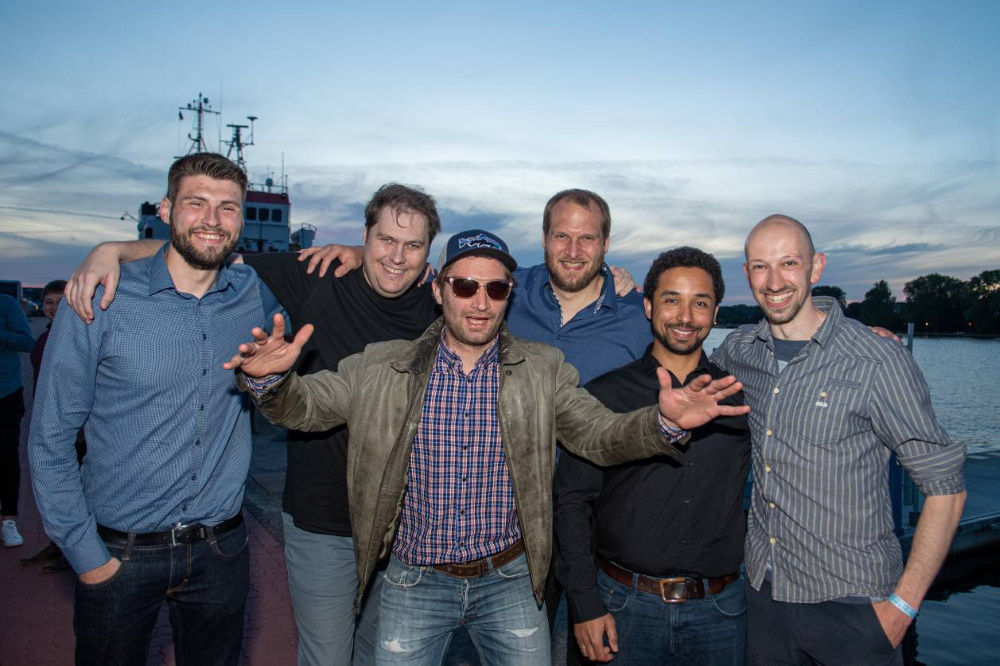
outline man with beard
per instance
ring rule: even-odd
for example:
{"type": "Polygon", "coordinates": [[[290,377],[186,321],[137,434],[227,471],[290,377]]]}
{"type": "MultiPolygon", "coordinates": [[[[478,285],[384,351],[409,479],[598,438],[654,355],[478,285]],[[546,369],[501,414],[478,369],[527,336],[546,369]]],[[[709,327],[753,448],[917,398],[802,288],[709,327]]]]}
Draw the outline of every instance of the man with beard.
{"type": "Polygon", "coordinates": [[[517,284],[507,314],[507,323],[514,335],[558,347],[580,373],[581,384],[639,358],[650,341],[649,329],[644,315],[641,295],[633,291],[623,296],[616,296],[615,282],[604,257],[610,246],[611,215],[605,200],[594,192],[580,189],[569,189],[557,193],[547,202],[543,214],[543,234],[544,264],[518,269],[514,274],[517,284]]]}
{"type": "Polygon", "coordinates": [[[964,505],[964,445],[952,443],[936,420],[925,379],[905,349],[845,317],[835,299],[809,296],[825,267],[826,256],[816,252],[809,232],[797,219],[773,214],[756,225],[746,240],[744,272],[766,320],[734,331],[712,358],[716,364],[743,379],[747,402],[756,413],[750,421],[753,444],[754,487],[746,539],[748,660],[753,663],[903,664],[899,645],[946,556],[964,505]],[[904,570],[900,545],[894,533],[887,475],[891,452],[927,496],[904,570]]]}
{"type": "MultiPolygon", "coordinates": [[[[745,415],[716,419],[691,431],[691,438],[676,457],[664,456],[603,468],[568,454],[560,458],[554,484],[555,533],[560,547],[554,570],[566,589],[575,638],[583,655],[594,661],[624,663],[743,664],[745,648],[745,596],[740,576],[745,528],[742,502],[751,446],[745,415]]],[[[585,388],[616,413],[656,404],[659,390],[658,368],[667,369],[674,387],[683,386],[701,375],[726,376],[706,356],[701,346],[710,332],[725,289],[719,264],[710,254],[686,246],[662,253],[652,264],[644,284],[645,313],[651,323],[654,339],[641,359],[591,381],[585,388]]],[[[742,405],[741,393],[729,398],[725,404],[742,405]]]]}
{"type": "Polygon", "coordinates": [[[53,323],[37,387],[29,444],[33,489],[46,530],[78,575],[73,604],[77,664],[144,663],[161,602],[167,601],[179,664],[237,664],[240,658],[249,572],[246,530],[240,510],[252,447],[248,405],[223,366],[248,327],[281,311],[276,300],[249,267],[222,265],[239,239],[247,180],[242,170],[221,155],[200,152],[177,160],[169,170],[167,194],[160,203],[160,216],[170,227],[171,241],[152,257],[124,266],[116,300],[106,311],[97,310],[92,325],[64,312],[53,323]],[[78,429],[84,425],[89,451],[79,469],[74,446],[78,429]]]}
{"type": "Polygon", "coordinates": [[[745,413],[746,407],[718,404],[740,388],[732,378],[700,378],[682,389],[671,389],[664,371],[657,406],[623,415],[613,414],[578,386],[577,372],[554,347],[515,338],[502,323],[516,265],[502,240],[487,232],[472,229],[449,239],[442,271],[431,286],[444,314],[418,340],[378,343],[341,362],[337,374],[326,371],[303,377],[287,373],[312,330],[305,326],[291,343],[284,339],[280,317],[270,338],[259,328],[228,365],[242,369],[237,381],[247,384],[263,414],[276,423],[299,430],[324,430],[342,422],[364,424],[353,430],[348,461],[351,513],[362,595],[381,553],[392,550],[381,593],[377,662],[439,664],[454,630],[466,626],[486,663],[550,664],[549,632],[541,602],[551,546],[551,480],[556,436],[571,450],[607,465],[656,454],[673,455],[684,431],[714,418],[745,413]]]}

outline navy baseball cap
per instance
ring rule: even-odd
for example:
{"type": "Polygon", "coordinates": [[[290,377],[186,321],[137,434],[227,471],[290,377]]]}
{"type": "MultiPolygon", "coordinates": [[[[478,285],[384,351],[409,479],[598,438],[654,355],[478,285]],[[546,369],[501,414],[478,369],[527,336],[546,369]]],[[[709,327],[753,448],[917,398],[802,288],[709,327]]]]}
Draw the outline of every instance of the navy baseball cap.
{"type": "Polygon", "coordinates": [[[439,271],[443,271],[449,265],[466,256],[485,256],[497,259],[512,272],[516,270],[517,264],[515,260],[511,255],[505,242],[494,234],[483,230],[475,229],[454,234],[449,240],[445,249],[444,258],[439,271]]]}

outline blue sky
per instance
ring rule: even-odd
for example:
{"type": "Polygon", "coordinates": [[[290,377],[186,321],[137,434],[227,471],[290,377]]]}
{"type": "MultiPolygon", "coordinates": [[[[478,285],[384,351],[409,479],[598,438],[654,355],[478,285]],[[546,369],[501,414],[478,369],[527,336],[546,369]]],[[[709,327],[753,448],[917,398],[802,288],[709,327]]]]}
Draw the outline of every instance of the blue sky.
{"type": "Polygon", "coordinates": [[[739,268],[743,238],[756,220],[778,210],[803,220],[830,259],[824,283],[841,285],[856,300],[878,279],[889,279],[899,298],[904,281],[933,271],[966,278],[1000,266],[1000,2],[521,3],[431,3],[229,2],[207,3],[44,2],[0,5],[0,256],[0,276],[35,284],[68,275],[92,245],[103,240],[134,238],[135,226],[120,215],[162,195],[171,158],[185,151],[189,121],[178,122],[176,109],[202,92],[222,114],[222,124],[257,115],[256,145],[247,151],[251,175],[258,181],[285,163],[291,186],[293,223],[316,224],[321,242],[359,240],[361,207],[376,187],[391,180],[421,185],[438,199],[447,233],[483,225],[506,237],[523,265],[540,262],[541,210],[551,194],[568,187],[592,188],[610,201],[613,217],[611,262],[626,266],[640,279],[657,252],[682,243],[704,247],[723,261],[731,304],[750,298],[739,268]]]}

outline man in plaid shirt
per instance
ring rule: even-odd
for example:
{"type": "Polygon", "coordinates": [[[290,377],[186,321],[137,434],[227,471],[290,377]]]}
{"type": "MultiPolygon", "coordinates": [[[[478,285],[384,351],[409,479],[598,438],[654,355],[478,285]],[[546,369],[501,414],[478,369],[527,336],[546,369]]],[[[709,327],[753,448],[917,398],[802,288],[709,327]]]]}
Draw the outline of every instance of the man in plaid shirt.
{"type": "Polygon", "coordinates": [[[732,377],[712,381],[706,376],[681,389],[672,389],[669,376],[662,372],[659,406],[616,415],[578,386],[578,375],[555,348],[514,338],[502,323],[516,265],[504,242],[489,232],[474,230],[452,236],[432,291],[445,314],[417,340],[380,343],[342,361],[336,373],[324,371],[303,377],[288,372],[313,328],[307,325],[288,343],[279,317],[270,338],[259,328],[226,366],[241,369],[237,379],[248,389],[263,414],[277,424],[301,430],[322,430],[347,421],[352,433],[348,464],[351,510],[361,595],[380,558],[391,551],[380,602],[380,620],[376,659],[380,663],[440,664],[452,632],[464,624],[487,663],[550,664],[549,633],[542,598],[551,552],[551,487],[556,437],[570,450],[604,466],[659,454],[678,455],[676,444],[687,439],[686,431],[719,416],[745,413],[747,408],[717,404],[741,388],[732,377]]]}

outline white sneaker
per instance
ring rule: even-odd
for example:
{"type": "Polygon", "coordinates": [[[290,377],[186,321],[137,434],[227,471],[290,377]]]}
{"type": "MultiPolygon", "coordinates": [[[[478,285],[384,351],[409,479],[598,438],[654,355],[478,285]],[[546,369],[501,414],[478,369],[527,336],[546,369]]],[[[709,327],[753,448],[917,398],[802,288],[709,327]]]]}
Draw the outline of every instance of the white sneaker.
{"type": "Polygon", "coordinates": [[[9,519],[2,521],[0,528],[0,533],[5,547],[13,547],[20,546],[25,542],[19,533],[15,521],[9,519]]]}

